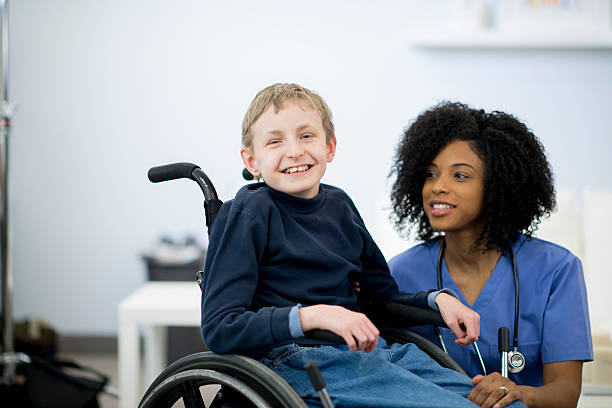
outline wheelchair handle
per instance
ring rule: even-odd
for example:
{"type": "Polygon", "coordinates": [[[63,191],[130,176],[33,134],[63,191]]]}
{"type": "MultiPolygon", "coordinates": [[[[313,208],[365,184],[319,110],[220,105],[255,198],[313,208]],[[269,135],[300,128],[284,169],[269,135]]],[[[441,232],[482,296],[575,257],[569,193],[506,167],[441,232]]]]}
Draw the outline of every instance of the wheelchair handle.
{"type": "Polygon", "coordinates": [[[155,183],[167,181],[184,178],[190,179],[196,181],[202,190],[206,201],[218,200],[218,197],[216,191],[212,183],[206,174],[201,169],[197,164],[185,162],[176,163],[158,166],[149,169],[148,173],[148,177],[151,182],[155,183]]]}
{"type": "Polygon", "coordinates": [[[254,179],[254,176],[250,173],[248,169],[244,168],[242,172],[242,175],[245,180],[250,181],[254,179]]]}
{"type": "Polygon", "coordinates": [[[148,178],[151,182],[155,183],[184,178],[190,179],[196,181],[201,189],[205,199],[204,203],[206,219],[206,225],[208,229],[208,233],[210,236],[210,226],[214,219],[222,204],[222,201],[218,199],[217,193],[212,183],[206,174],[202,171],[200,167],[192,163],[183,162],[157,166],[149,169],[148,174],[148,178]]]}
{"type": "Polygon", "coordinates": [[[187,178],[192,179],[192,171],[200,167],[192,163],[180,162],[181,163],[176,163],[158,166],[151,168],[148,172],[148,177],[150,181],[155,183],[160,182],[183,178],[187,178]]]}

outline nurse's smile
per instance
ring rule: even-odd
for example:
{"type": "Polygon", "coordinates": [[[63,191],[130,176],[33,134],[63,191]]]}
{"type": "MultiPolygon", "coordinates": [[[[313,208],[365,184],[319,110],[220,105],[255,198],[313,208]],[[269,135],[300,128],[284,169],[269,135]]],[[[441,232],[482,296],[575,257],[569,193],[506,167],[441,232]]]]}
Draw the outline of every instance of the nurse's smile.
{"type": "Polygon", "coordinates": [[[431,208],[431,215],[435,217],[441,217],[449,214],[454,210],[455,206],[449,203],[443,201],[437,200],[432,200],[429,204],[431,208]]]}

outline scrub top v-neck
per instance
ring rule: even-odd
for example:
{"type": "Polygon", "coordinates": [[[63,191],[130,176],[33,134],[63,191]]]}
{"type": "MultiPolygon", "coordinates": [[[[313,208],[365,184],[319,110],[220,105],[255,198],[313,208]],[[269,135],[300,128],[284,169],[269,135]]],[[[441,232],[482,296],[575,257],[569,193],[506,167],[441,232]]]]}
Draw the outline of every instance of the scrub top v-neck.
{"type": "MultiPolygon", "coordinates": [[[[587,301],[582,266],[578,258],[562,247],[539,239],[528,239],[522,235],[513,245],[519,279],[519,349],[526,357],[526,368],[520,374],[510,374],[510,379],[518,384],[537,386],[542,384],[542,365],[549,362],[578,360],[589,361],[593,359],[587,301]]],[[[488,373],[500,370],[497,336],[498,328],[502,326],[508,327],[512,337],[514,318],[514,280],[511,261],[508,254],[504,254],[498,261],[492,273],[471,307],[480,315],[480,330],[479,347],[488,373]]],[[[388,263],[401,291],[413,292],[437,287],[436,269],[440,245],[440,238],[430,240],[398,255],[388,263]]],[[[460,346],[454,343],[455,336],[447,329],[441,331],[449,354],[472,377],[483,372],[474,348],[460,346]]],[[[445,262],[442,262],[442,285],[456,293],[462,303],[470,306],[451,277],[445,262]]],[[[433,327],[423,326],[413,329],[435,343],[440,344],[433,327]]]]}

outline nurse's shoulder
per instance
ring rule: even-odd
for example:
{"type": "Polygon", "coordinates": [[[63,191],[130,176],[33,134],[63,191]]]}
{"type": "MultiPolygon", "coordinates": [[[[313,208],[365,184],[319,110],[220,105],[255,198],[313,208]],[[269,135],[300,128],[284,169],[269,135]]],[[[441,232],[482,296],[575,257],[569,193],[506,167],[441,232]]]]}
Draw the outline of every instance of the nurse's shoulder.
{"type": "Polygon", "coordinates": [[[568,265],[577,266],[581,271],[582,267],[581,260],[568,249],[558,244],[542,239],[533,237],[531,238],[521,235],[513,249],[518,263],[524,263],[540,267],[537,269],[543,269],[552,273],[568,265]]]}

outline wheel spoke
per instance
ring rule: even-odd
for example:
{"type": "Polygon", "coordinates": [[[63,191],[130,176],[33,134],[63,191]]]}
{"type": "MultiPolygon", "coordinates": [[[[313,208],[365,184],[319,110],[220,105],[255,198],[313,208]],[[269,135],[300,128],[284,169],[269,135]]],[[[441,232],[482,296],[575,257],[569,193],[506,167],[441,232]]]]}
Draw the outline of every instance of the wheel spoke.
{"type": "Polygon", "coordinates": [[[188,381],[180,384],[180,391],[183,401],[185,408],[206,408],[203,401],[200,391],[199,387],[195,386],[192,381],[188,381]]]}

